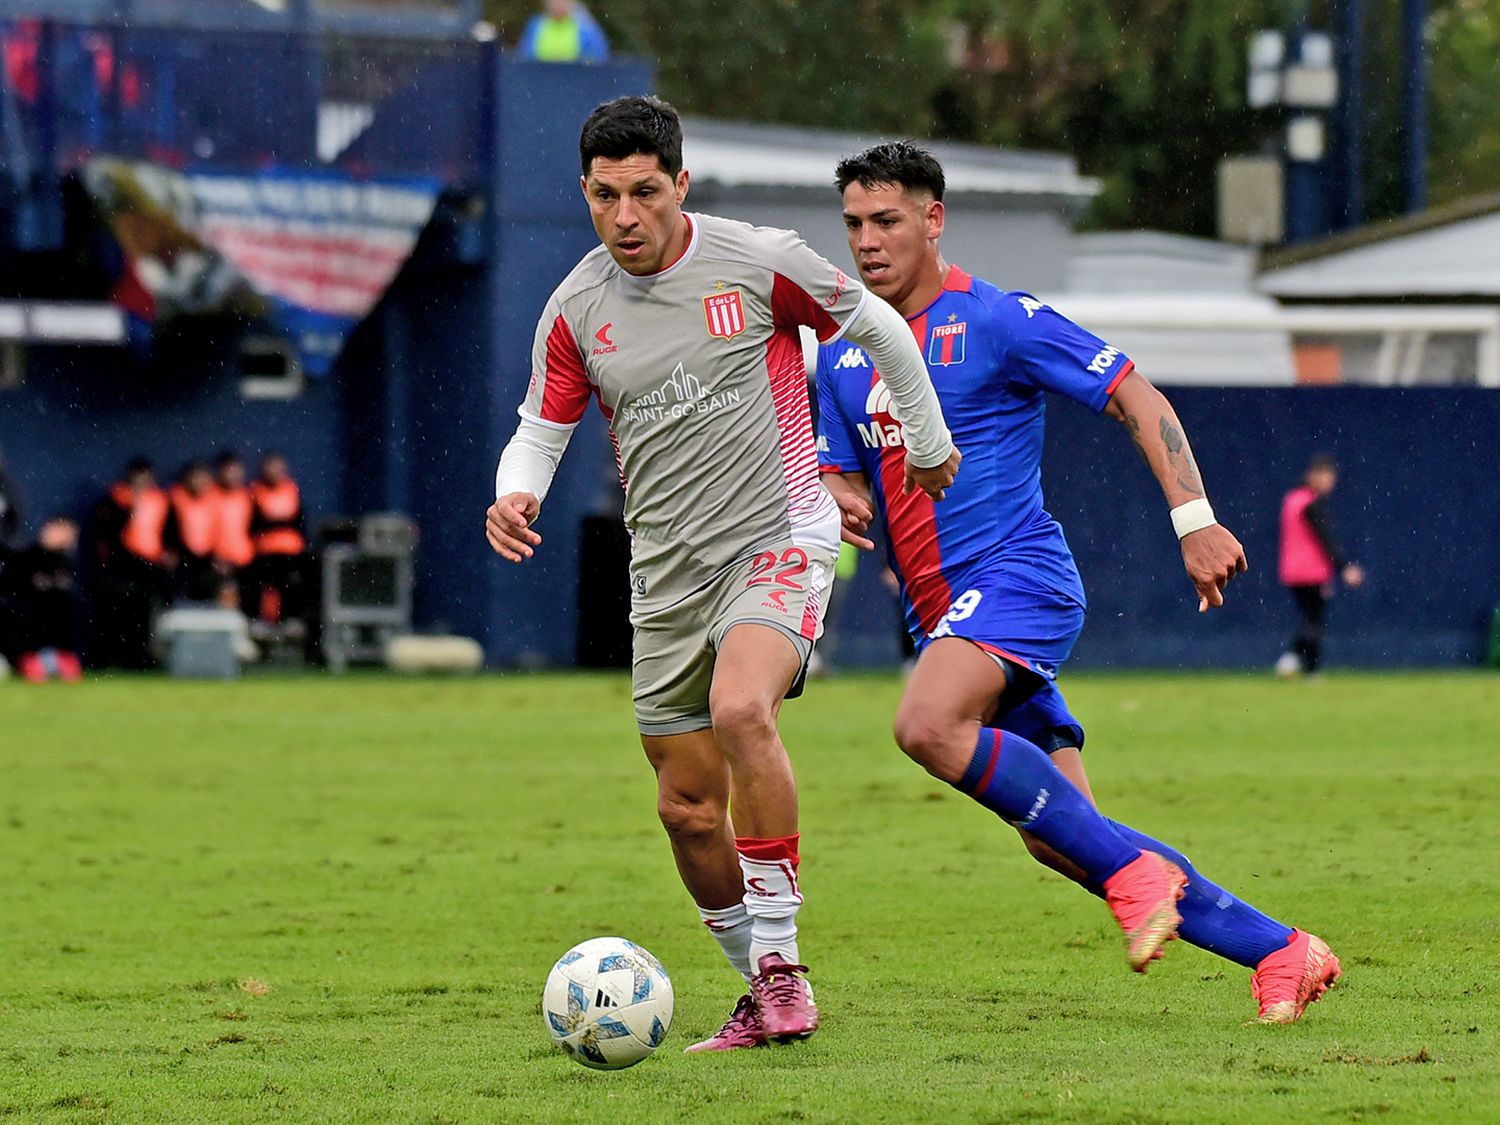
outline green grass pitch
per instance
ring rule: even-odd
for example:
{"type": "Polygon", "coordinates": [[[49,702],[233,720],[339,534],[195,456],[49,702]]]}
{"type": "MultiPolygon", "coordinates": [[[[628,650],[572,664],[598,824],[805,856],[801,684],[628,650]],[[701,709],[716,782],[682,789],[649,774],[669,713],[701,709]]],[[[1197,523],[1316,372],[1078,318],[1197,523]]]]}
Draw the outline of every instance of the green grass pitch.
{"type": "Polygon", "coordinates": [[[1090,728],[1088,761],[1099,800],[1114,816],[1180,845],[1207,874],[1279,916],[1325,935],[1345,962],[1346,980],[1294,1027],[1255,1026],[1246,971],[1179,943],[1145,978],[1128,972],[1120,939],[1101,903],[1032,863],[1008,829],[901,758],[888,732],[901,684],[888,676],[818,682],[783,717],[803,791],[803,940],[824,1014],[824,1031],[806,1044],[705,1058],[679,1052],[718,1025],[739,990],[680,887],[654,813],[653,782],[634,738],[625,679],[613,676],[511,676],[452,681],[380,677],[260,679],[227,686],[124,678],[44,688],[0,684],[0,1121],[844,1122],[1500,1120],[1500,813],[1500,679],[1479,675],[1344,675],[1288,685],[1264,677],[1070,676],[1069,697],[1090,728]],[[642,942],[665,962],[677,989],[675,1026],[659,1055],[624,1073],[589,1073],[548,1045],[537,1006],[550,963],[576,940],[611,932],[642,942]]]}

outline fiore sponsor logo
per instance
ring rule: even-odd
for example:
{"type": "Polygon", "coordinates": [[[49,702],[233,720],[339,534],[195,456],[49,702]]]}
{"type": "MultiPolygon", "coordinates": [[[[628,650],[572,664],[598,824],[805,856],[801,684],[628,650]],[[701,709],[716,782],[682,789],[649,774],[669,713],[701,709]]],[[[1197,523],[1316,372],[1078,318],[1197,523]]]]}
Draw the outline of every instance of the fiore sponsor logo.
{"type": "Polygon", "coordinates": [[[867,447],[874,448],[904,447],[904,433],[896,414],[889,389],[878,376],[871,387],[866,399],[865,412],[871,417],[868,424],[856,423],[855,427],[867,447]]]}
{"type": "Polygon", "coordinates": [[[1117,357],[1121,354],[1118,348],[1107,346],[1098,353],[1088,365],[1087,370],[1100,375],[1104,375],[1117,357]]]}
{"type": "Polygon", "coordinates": [[[612,354],[618,351],[618,347],[612,340],[609,335],[613,328],[613,322],[606,324],[595,333],[595,339],[599,345],[592,349],[591,356],[598,356],[612,354]]]}
{"type": "Polygon", "coordinates": [[[965,356],[966,322],[958,322],[938,325],[933,329],[929,344],[928,355],[928,365],[953,365],[963,363],[965,356]]]}
{"type": "Polygon", "coordinates": [[[729,340],[746,329],[741,290],[736,289],[704,296],[703,301],[708,334],[713,337],[729,340]]]}
{"type": "Polygon", "coordinates": [[[839,268],[835,277],[835,288],[831,295],[823,300],[824,307],[833,308],[848,289],[848,276],[839,268]]]}
{"type": "Polygon", "coordinates": [[[834,364],[835,370],[842,369],[866,368],[870,366],[867,356],[859,347],[851,345],[845,349],[834,364]]]}
{"type": "Polygon", "coordinates": [[[739,390],[731,389],[717,393],[704,386],[697,376],[686,372],[679,362],[671,375],[659,388],[640,396],[626,405],[620,413],[620,419],[629,422],[649,422],[680,418],[698,414],[709,414],[728,406],[737,405],[743,396],[739,390]]]}

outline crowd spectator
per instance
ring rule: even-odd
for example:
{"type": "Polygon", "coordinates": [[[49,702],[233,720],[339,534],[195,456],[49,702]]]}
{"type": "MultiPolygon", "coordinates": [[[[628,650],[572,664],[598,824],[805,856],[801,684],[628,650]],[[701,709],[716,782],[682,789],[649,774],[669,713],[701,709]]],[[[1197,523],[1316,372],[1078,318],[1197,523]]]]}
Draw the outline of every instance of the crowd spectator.
{"type": "Polygon", "coordinates": [[[0,463],[0,660],[28,678],[75,678],[78,673],[79,627],[85,617],[90,625],[89,662],[94,666],[141,670],[157,666],[151,635],[158,615],[175,602],[240,609],[271,641],[312,637],[311,564],[301,493],[284,454],[267,453],[254,483],[247,482],[246,460],[236,452],[225,451],[212,462],[189,460],[170,489],[160,487],[153,462],[136,456],[98,502],[88,527],[87,615],[81,613],[74,561],[80,537],[78,523],[61,515],[48,521],[34,545],[19,543],[20,514],[15,485],[0,463]]]}
{"type": "Polygon", "coordinates": [[[221,581],[214,553],[218,538],[219,509],[218,492],[213,476],[205,462],[196,460],[188,463],[181,472],[178,483],[170,490],[171,515],[167,527],[167,541],[176,557],[173,588],[177,600],[200,603],[218,602],[221,581]]]}
{"type": "Polygon", "coordinates": [[[252,568],[256,593],[253,614],[262,625],[275,626],[288,619],[304,620],[307,609],[307,543],[304,514],[299,487],[291,476],[288,461],[282,454],[272,452],[263,457],[258,478],[251,486],[252,510],[251,532],[256,558],[252,568]]]}
{"type": "Polygon", "coordinates": [[[1333,595],[1336,576],[1352,589],[1362,585],[1365,573],[1357,563],[1350,561],[1334,540],[1328,500],[1338,481],[1337,467],[1330,457],[1320,456],[1311,461],[1301,484],[1287,493],[1281,508],[1279,574],[1282,584],[1287,587],[1297,607],[1300,621],[1288,650],[1278,660],[1275,671],[1284,678],[1315,673],[1320,666],[1322,633],[1328,599],[1333,595]]]}
{"type": "Polygon", "coordinates": [[[3,451],[0,451],[0,568],[2,568],[7,551],[20,548],[24,519],[19,488],[6,469],[3,451]]]}
{"type": "Polygon", "coordinates": [[[542,9],[528,21],[517,47],[520,57],[530,60],[555,63],[578,62],[602,62],[609,58],[608,42],[597,22],[584,5],[574,0],[546,0],[542,9]]]}
{"type": "Polygon", "coordinates": [[[172,508],[167,494],[158,486],[152,461],[139,456],[129,463],[123,479],[112,485],[96,509],[94,524],[94,560],[98,566],[98,587],[94,605],[95,639],[94,660],[102,665],[138,670],[155,666],[149,643],[154,613],[164,605],[170,593],[176,560],[170,548],[167,527],[172,508]]]}
{"type": "Polygon", "coordinates": [[[218,510],[215,541],[213,550],[215,561],[226,584],[222,599],[224,603],[251,610],[254,602],[249,586],[255,554],[252,532],[254,502],[248,485],[245,462],[237,452],[225,451],[215,461],[215,493],[218,510]]]}
{"type": "Polygon", "coordinates": [[[43,682],[53,676],[65,681],[77,681],[81,675],[78,638],[80,611],[75,562],[79,534],[77,524],[70,518],[60,516],[49,519],[42,527],[35,543],[11,556],[4,572],[6,614],[0,648],[22,677],[30,682],[43,682]]]}

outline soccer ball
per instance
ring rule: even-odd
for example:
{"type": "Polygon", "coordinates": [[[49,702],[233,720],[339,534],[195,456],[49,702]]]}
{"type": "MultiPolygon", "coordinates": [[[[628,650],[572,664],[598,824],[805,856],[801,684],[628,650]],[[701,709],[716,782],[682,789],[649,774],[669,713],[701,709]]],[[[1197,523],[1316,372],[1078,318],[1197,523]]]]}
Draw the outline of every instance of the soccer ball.
{"type": "Polygon", "coordinates": [[[582,1065],[596,1069],[619,1069],[633,1065],[650,1055],[664,1040],[672,1019],[674,995],[671,981],[659,961],[645,949],[620,937],[600,937],[581,942],[562,956],[551,969],[544,990],[541,1007],[549,1035],[562,1050],[582,1065]]]}

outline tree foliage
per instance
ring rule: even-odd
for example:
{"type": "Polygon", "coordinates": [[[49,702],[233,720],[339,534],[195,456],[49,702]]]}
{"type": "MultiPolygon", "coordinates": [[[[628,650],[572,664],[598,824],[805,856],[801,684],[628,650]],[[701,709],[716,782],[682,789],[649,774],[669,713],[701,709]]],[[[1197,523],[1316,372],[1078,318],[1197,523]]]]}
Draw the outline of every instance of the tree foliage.
{"type": "Polygon", "coordinates": [[[1432,104],[1429,166],[1430,192],[1433,202],[1443,202],[1474,193],[1500,191],[1500,42],[1500,0],[1450,0],[1435,11],[1430,30],[1432,104]]]}
{"type": "MultiPolygon", "coordinates": [[[[928,136],[1067,152],[1105,185],[1092,219],[1104,226],[1142,225],[1212,235],[1217,165],[1224,156],[1276,148],[1282,124],[1276,113],[1250,111],[1244,100],[1250,35],[1305,15],[1315,27],[1328,27],[1328,0],[1091,0],[596,0],[592,8],[618,51],[655,58],[661,92],[686,113],[728,119],[801,124],[887,135],[928,136]]],[[[1432,0],[1432,196],[1438,201],[1500,183],[1500,0],[1432,0]]],[[[1366,0],[1367,216],[1399,208],[1400,0],[1366,0]]],[[[488,13],[511,43],[540,0],[488,0],[488,13]]]]}

